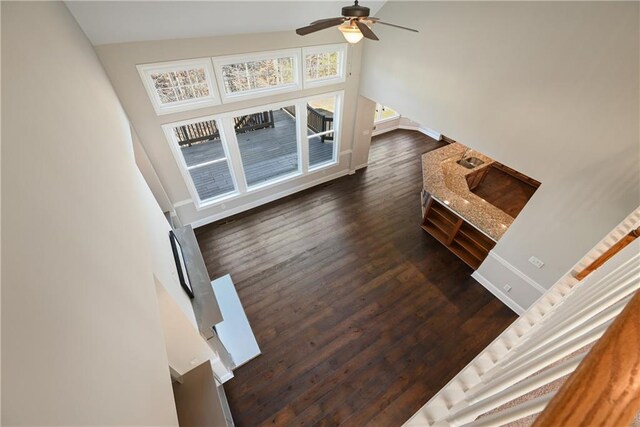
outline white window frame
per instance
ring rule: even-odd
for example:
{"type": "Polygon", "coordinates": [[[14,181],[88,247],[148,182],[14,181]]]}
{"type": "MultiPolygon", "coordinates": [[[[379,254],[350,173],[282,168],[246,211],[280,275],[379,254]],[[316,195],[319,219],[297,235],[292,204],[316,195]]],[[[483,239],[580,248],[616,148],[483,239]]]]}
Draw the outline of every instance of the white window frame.
{"type": "Polygon", "coordinates": [[[228,200],[233,199],[289,181],[296,179],[339,164],[340,156],[344,91],[342,90],[252,107],[240,110],[236,110],[162,125],[165,136],[196,208],[199,211],[228,200]],[[298,169],[292,173],[281,176],[271,180],[248,187],[238,143],[233,123],[233,117],[268,110],[272,110],[292,105],[296,107],[296,138],[298,149],[298,169]],[[208,120],[214,120],[219,131],[221,141],[234,186],[234,191],[209,199],[201,200],[194,183],[174,132],[175,127],[201,122],[208,120]],[[321,99],[335,96],[333,156],[333,160],[313,167],[309,167],[309,144],[307,132],[307,103],[315,99],[321,99]]]}
{"type": "MultiPolygon", "coordinates": [[[[242,157],[237,139],[237,135],[234,130],[229,138],[229,142],[234,151],[237,149],[239,163],[238,165],[241,171],[245,192],[249,193],[292,179],[303,175],[303,157],[302,146],[304,142],[300,137],[300,133],[296,131],[296,139],[298,162],[298,168],[294,171],[285,175],[280,176],[268,181],[249,186],[244,173],[244,166],[242,162],[242,157]]],[[[298,120],[300,112],[300,100],[289,100],[242,109],[224,113],[217,116],[229,125],[230,129],[234,129],[233,124],[233,119],[238,116],[242,116],[265,111],[279,109],[288,106],[294,106],[296,109],[296,125],[297,127],[302,119],[298,120]]]]}
{"type": "Polygon", "coordinates": [[[346,81],[347,55],[347,44],[345,43],[315,46],[302,48],[303,84],[304,88],[306,89],[342,83],[346,81]],[[306,56],[311,54],[328,53],[332,53],[337,51],[338,55],[338,75],[330,77],[313,79],[308,79],[307,77],[306,56]]]}
{"type": "MultiPolygon", "coordinates": [[[[198,210],[203,207],[211,205],[227,199],[233,198],[239,195],[241,191],[233,165],[233,161],[227,141],[225,129],[218,116],[207,116],[166,124],[162,126],[164,132],[172,152],[187,186],[191,196],[198,210]],[[198,193],[190,173],[189,172],[194,166],[189,167],[183,155],[178,141],[175,135],[174,128],[185,125],[207,121],[214,120],[220,133],[220,138],[225,156],[224,161],[226,161],[228,166],[234,187],[234,190],[216,197],[202,200],[198,193]]],[[[203,166],[210,162],[206,162],[197,166],[203,166]]]]}
{"type": "Polygon", "coordinates": [[[146,64],[137,65],[138,71],[151,102],[157,115],[161,115],[191,110],[197,109],[210,106],[221,105],[221,100],[215,80],[212,64],[210,58],[195,59],[146,64]],[[205,81],[209,90],[209,96],[163,104],[161,101],[150,74],[157,72],[163,73],[195,68],[204,68],[206,79],[205,81]]]}
{"type": "Polygon", "coordinates": [[[211,58],[213,63],[219,91],[221,97],[223,102],[227,103],[250,99],[252,99],[300,90],[302,89],[301,49],[291,49],[242,54],[215,57],[211,58]],[[224,80],[222,70],[222,66],[238,63],[258,61],[268,59],[276,59],[280,58],[293,58],[293,83],[274,87],[255,89],[242,92],[226,94],[224,80]]]}
{"type": "Polygon", "coordinates": [[[342,129],[342,118],[344,91],[336,91],[312,96],[304,98],[304,107],[305,117],[307,112],[306,108],[307,102],[316,99],[335,97],[333,130],[331,131],[323,132],[311,135],[307,135],[306,131],[307,125],[307,121],[306,116],[304,124],[305,141],[307,156],[305,162],[308,172],[314,172],[323,169],[327,167],[334,166],[340,162],[341,133],[342,129]],[[323,134],[332,132],[334,133],[333,148],[333,161],[323,163],[313,166],[309,165],[309,137],[320,136],[323,134]]]}
{"type": "Polygon", "coordinates": [[[382,119],[381,117],[383,109],[388,107],[376,102],[376,110],[374,118],[374,124],[379,124],[384,123],[390,121],[399,119],[401,116],[397,111],[392,109],[395,113],[395,115],[394,116],[382,119]]]}

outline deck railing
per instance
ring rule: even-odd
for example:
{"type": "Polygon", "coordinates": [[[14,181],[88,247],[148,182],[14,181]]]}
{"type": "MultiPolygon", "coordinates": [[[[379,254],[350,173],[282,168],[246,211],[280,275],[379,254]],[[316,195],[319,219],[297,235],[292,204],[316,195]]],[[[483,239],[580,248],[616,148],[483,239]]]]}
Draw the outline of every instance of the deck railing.
{"type": "MultiPolygon", "coordinates": [[[[190,146],[195,143],[214,140],[220,138],[220,132],[215,121],[211,120],[176,127],[174,131],[177,139],[180,146],[190,146]]],[[[334,140],[333,131],[333,113],[323,109],[317,109],[307,106],[307,127],[316,133],[321,133],[320,137],[322,142],[334,140]]],[[[234,129],[238,134],[266,128],[273,128],[275,123],[272,110],[261,112],[234,118],[234,129]]],[[[295,118],[295,107],[285,107],[284,109],[295,118]]]]}
{"type": "MultiPolygon", "coordinates": [[[[329,141],[333,141],[334,137],[333,133],[327,133],[333,129],[333,113],[324,109],[316,109],[308,105],[307,106],[307,127],[316,133],[323,133],[320,137],[322,142],[329,141]]],[[[295,117],[295,106],[283,107],[291,116],[295,117]]]]}
{"type": "MultiPolygon", "coordinates": [[[[211,120],[200,122],[176,127],[174,131],[177,139],[180,146],[190,146],[195,143],[214,140],[220,138],[220,133],[215,121],[211,120]]],[[[274,127],[273,111],[265,111],[234,118],[234,128],[237,133],[243,133],[255,130],[274,127]]]]}
{"type": "Polygon", "coordinates": [[[265,128],[274,128],[273,110],[261,112],[234,118],[234,128],[237,134],[265,128]]]}
{"type": "MultiPolygon", "coordinates": [[[[494,427],[516,422],[521,425],[549,426],[599,425],[608,426],[627,425],[640,409],[640,294],[640,238],[627,245],[581,281],[572,274],[566,275],[464,369],[404,425],[414,427],[435,426],[494,427]]],[[[617,243],[609,239],[610,235],[623,236],[640,225],[640,208],[635,211],[594,249],[604,254],[617,243]]]]}
{"type": "Polygon", "coordinates": [[[176,137],[180,146],[186,145],[190,146],[194,143],[217,139],[220,137],[220,133],[215,121],[210,120],[208,121],[200,122],[176,127],[174,130],[176,137]]]}
{"type": "MultiPolygon", "coordinates": [[[[307,105],[307,127],[317,133],[321,133],[333,130],[333,113],[323,109],[315,109],[307,105]]],[[[332,141],[334,138],[332,133],[325,133],[320,136],[322,143],[327,140],[332,141]]]]}

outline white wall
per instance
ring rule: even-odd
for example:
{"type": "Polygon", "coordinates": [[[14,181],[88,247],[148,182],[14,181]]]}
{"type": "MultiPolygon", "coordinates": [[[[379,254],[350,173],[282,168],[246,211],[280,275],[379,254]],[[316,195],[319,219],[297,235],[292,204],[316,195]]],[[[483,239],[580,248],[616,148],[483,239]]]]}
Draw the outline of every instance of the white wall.
{"type": "Polygon", "coordinates": [[[136,164],[141,172],[162,212],[173,212],[173,207],[156,173],[154,168],[149,159],[134,129],[131,129],[134,154],[136,164]]]}
{"type": "MultiPolygon", "coordinates": [[[[145,227],[150,247],[153,273],[157,283],[161,284],[167,293],[179,308],[186,320],[191,323],[193,329],[197,332],[198,328],[191,300],[181,286],[172,250],[170,244],[169,234],[171,227],[159,207],[152,193],[148,190],[140,193],[139,200],[144,209],[145,227]]],[[[144,183],[143,175],[139,175],[140,182],[144,183]]],[[[184,331],[189,334],[192,331],[184,331]]]]}
{"type": "Polygon", "coordinates": [[[302,37],[296,35],[294,31],[217,37],[103,45],[95,47],[126,111],[157,174],[182,223],[198,225],[260,203],[277,195],[287,193],[329,177],[348,173],[351,167],[361,164],[353,161],[351,154],[353,147],[354,124],[359,123],[356,119],[357,92],[359,84],[361,45],[349,46],[347,54],[348,62],[346,83],[211,107],[160,116],[156,115],[135,66],[141,64],[193,58],[197,58],[345,42],[340,33],[334,29],[302,37]],[[231,200],[226,201],[197,211],[161,127],[164,124],[192,118],[232,111],[335,90],[345,90],[340,159],[338,165],[231,200]]]}
{"type": "Polygon", "coordinates": [[[375,102],[360,95],[357,102],[357,110],[354,129],[354,147],[352,155],[352,169],[358,169],[367,165],[369,154],[373,127],[373,123],[375,112],[375,102]]]}
{"type": "MultiPolygon", "coordinates": [[[[1,300],[2,279],[2,275],[0,274],[0,367],[2,366],[1,357],[2,352],[1,347],[2,340],[1,337],[2,333],[1,322],[2,317],[1,312],[2,303],[1,300]]],[[[0,101],[0,195],[2,192],[1,187],[2,189],[1,182],[2,171],[1,160],[2,156],[1,143],[2,142],[1,133],[2,132],[1,127],[2,118],[1,111],[2,110],[1,105],[2,103],[0,101]]],[[[2,412],[2,383],[0,380],[0,424],[2,424],[1,416],[2,412]]],[[[0,243],[0,272],[2,271],[2,257],[1,255],[2,251],[1,249],[2,245],[0,243]]],[[[1,196],[0,197],[0,223],[1,225],[2,200],[1,196]]],[[[2,241],[2,227],[0,227],[0,242],[2,241]]],[[[0,100],[2,100],[1,91],[2,84],[0,83],[0,100]]],[[[0,67],[0,82],[2,74],[1,65],[0,67]]],[[[0,35],[1,33],[1,20],[0,18],[0,35]]],[[[0,379],[1,377],[1,367],[0,369],[0,379]]],[[[0,8],[0,17],[1,15],[1,6],[0,8]]]]}
{"type": "Polygon", "coordinates": [[[176,266],[170,244],[169,236],[170,226],[144,180],[142,174],[138,174],[138,182],[142,189],[139,195],[139,203],[143,206],[147,236],[152,263],[153,274],[164,338],[164,342],[169,366],[175,370],[179,375],[183,375],[207,360],[211,360],[218,370],[217,374],[220,378],[230,373],[223,365],[221,370],[219,356],[200,333],[191,301],[180,284],[176,266]]]}
{"type": "Polygon", "coordinates": [[[196,328],[194,328],[180,306],[160,281],[156,280],[156,289],[163,328],[169,365],[180,375],[183,375],[207,360],[217,359],[217,356],[201,336],[196,328]]]}
{"type": "Polygon", "coordinates": [[[177,425],[161,323],[155,291],[151,258],[140,198],[144,186],[134,162],[128,121],[90,43],[61,2],[2,2],[2,10],[2,199],[2,297],[2,425],[177,425]]]}
{"type": "MultiPolygon", "coordinates": [[[[632,2],[387,2],[379,14],[382,20],[420,29],[417,34],[377,25],[381,43],[366,43],[362,66],[361,94],[393,107],[425,126],[438,131],[542,182],[541,186],[495,248],[495,252],[512,267],[507,268],[491,256],[478,271],[500,289],[510,280],[512,286],[531,286],[518,272],[545,289],[564,273],[604,235],[640,203],[639,86],[639,3],[632,2]],[[536,269],[527,261],[532,254],[546,262],[542,269],[536,269]]],[[[525,307],[532,301],[522,300],[525,307]]]]}

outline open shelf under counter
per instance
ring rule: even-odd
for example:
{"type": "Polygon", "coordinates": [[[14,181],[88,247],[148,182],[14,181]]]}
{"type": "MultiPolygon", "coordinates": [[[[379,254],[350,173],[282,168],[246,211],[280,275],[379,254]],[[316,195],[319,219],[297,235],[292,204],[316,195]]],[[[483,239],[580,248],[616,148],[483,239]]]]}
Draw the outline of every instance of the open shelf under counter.
{"type": "Polygon", "coordinates": [[[478,268],[487,256],[490,250],[495,246],[496,242],[456,213],[427,193],[426,198],[423,193],[423,219],[421,228],[435,238],[474,270],[478,268]]]}

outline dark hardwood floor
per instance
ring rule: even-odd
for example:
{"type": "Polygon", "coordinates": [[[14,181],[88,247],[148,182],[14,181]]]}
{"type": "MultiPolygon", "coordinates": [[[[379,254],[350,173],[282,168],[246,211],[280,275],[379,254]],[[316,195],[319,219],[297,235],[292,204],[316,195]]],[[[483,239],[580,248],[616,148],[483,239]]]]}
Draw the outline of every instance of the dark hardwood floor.
{"type": "Polygon", "coordinates": [[[263,354],[235,371],[235,377],[224,385],[237,426],[290,425],[400,426],[517,317],[470,276],[472,270],[420,228],[421,154],[444,144],[416,132],[399,130],[373,138],[369,168],[196,230],[196,234],[212,279],[230,272],[263,354]]]}
{"type": "Polygon", "coordinates": [[[536,190],[537,188],[493,167],[489,167],[488,172],[484,180],[474,191],[474,193],[500,209],[509,215],[515,218],[524,207],[536,190]]]}

